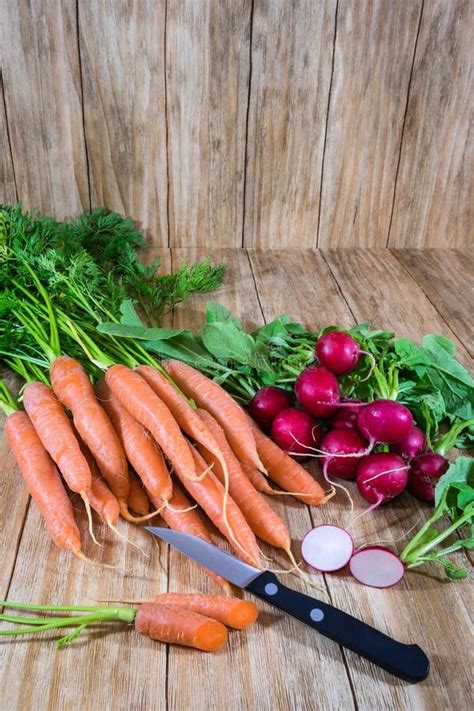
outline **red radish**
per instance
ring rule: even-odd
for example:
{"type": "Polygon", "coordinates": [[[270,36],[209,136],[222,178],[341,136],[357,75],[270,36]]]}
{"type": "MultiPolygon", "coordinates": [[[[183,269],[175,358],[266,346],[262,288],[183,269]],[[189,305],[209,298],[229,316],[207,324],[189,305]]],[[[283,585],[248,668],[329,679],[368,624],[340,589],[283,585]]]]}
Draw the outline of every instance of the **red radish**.
{"type": "Polygon", "coordinates": [[[419,498],[425,501],[434,501],[435,495],[434,488],[439,478],[446,472],[449,467],[449,463],[447,459],[441,455],[430,452],[418,456],[413,459],[411,463],[408,475],[408,489],[419,498]]]}
{"type": "Polygon", "coordinates": [[[332,572],[340,569],[346,565],[350,560],[353,553],[353,540],[349,533],[344,529],[337,526],[324,524],[314,528],[307,533],[302,542],[301,551],[301,555],[308,565],[321,572],[332,572]]]}
{"type": "Polygon", "coordinates": [[[361,460],[361,455],[367,453],[367,444],[357,432],[350,429],[339,428],[332,430],[325,435],[321,443],[321,450],[329,455],[323,457],[324,468],[327,475],[337,477],[348,480],[355,478],[355,470],[361,460]]]}
{"type": "Polygon", "coordinates": [[[403,578],[405,571],[405,566],[398,556],[388,549],[382,546],[371,546],[355,552],[350,561],[349,566],[352,575],[360,582],[365,585],[378,588],[385,588],[393,586],[403,578]]]}
{"type": "Polygon", "coordinates": [[[328,420],[329,425],[334,428],[342,428],[353,429],[357,427],[356,421],[362,402],[354,399],[341,402],[341,405],[328,420]]]}
{"type": "Polygon", "coordinates": [[[318,339],[315,350],[317,358],[320,364],[335,374],[340,375],[346,374],[352,371],[357,365],[362,354],[369,356],[374,363],[374,358],[371,354],[361,350],[356,340],[346,332],[342,331],[331,331],[326,333],[318,339]]]}
{"type": "Polygon", "coordinates": [[[340,389],[337,379],[334,374],[324,367],[315,365],[311,365],[301,372],[295,383],[295,393],[298,400],[305,410],[317,417],[327,417],[335,411],[340,403],[340,389]]]}
{"type": "Polygon", "coordinates": [[[408,472],[408,466],[401,457],[393,453],[379,452],[366,457],[359,465],[357,469],[356,479],[359,492],[372,505],[365,513],[379,505],[387,502],[404,491],[407,484],[408,472]]]}
{"type": "Polygon", "coordinates": [[[396,453],[407,459],[412,459],[426,450],[426,441],[424,433],[417,427],[413,427],[409,433],[396,444],[392,445],[391,450],[396,453]]]}
{"type": "Polygon", "coordinates": [[[283,410],[292,407],[293,401],[291,394],[281,388],[274,386],[267,386],[258,390],[249,405],[249,413],[254,420],[264,429],[269,428],[277,415],[283,410]]]}
{"type": "Polygon", "coordinates": [[[273,422],[271,432],[272,439],[284,450],[290,455],[299,454],[309,455],[311,449],[319,446],[321,439],[320,423],[308,413],[294,408],[287,408],[279,413],[273,422]]]}
{"type": "Polygon", "coordinates": [[[409,409],[403,405],[393,400],[377,400],[368,404],[361,408],[357,416],[357,426],[361,433],[372,443],[377,442],[389,444],[397,443],[406,437],[413,427],[413,418],[409,409]]]}

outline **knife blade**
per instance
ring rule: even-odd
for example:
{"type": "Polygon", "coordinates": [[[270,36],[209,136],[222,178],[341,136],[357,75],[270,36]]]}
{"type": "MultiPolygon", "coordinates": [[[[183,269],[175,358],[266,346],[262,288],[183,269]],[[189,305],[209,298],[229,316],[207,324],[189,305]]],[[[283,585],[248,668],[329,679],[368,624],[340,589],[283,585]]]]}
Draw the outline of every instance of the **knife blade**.
{"type": "Polygon", "coordinates": [[[367,659],[395,676],[410,682],[420,682],[428,676],[430,665],[428,657],[418,645],[401,643],[360,620],[329,604],[289,588],[282,584],[274,573],[258,569],[241,561],[231,554],[209,543],[189,534],[165,528],[147,527],[149,531],[198,563],[226,579],[233,584],[248,591],[311,627],[335,642],[367,659]]]}

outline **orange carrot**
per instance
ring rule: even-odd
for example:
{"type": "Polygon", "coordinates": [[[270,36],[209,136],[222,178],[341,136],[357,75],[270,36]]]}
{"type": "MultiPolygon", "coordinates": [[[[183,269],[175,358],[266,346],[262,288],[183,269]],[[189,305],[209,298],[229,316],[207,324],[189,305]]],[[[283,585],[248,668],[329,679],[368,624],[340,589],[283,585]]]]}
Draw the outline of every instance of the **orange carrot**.
{"type": "MultiPolygon", "coordinates": [[[[173,482],[173,493],[169,501],[170,506],[165,508],[161,511],[161,515],[164,520],[171,529],[184,532],[202,539],[209,543],[213,543],[212,535],[209,529],[199,511],[195,509],[190,509],[191,502],[177,484],[173,482]]],[[[212,578],[218,582],[224,589],[227,595],[231,595],[231,589],[229,583],[219,576],[210,571],[207,571],[212,578]]],[[[153,504],[159,509],[160,501],[150,495],[153,504]]]]}
{"type": "Polygon", "coordinates": [[[241,630],[245,629],[254,624],[258,616],[258,609],[254,602],[233,597],[227,597],[194,593],[175,593],[171,592],[160,594],[148,599],[118,600],[128,604],[161,604],[185,609],[217,620],[228,627],[241,630]]]}
{"type": "Polygon", "coordinates": [[[196,479],[195,463],[187,442],[184,438],[176,421],[166,405],[153,391],[148,384],[138,373],[123,365],[115,365],[108,369],[105,377],[107,384],[112,392],[131,415],[149,431],[171,462],[174,468],[185,478],[196,479]]]}
{"type": "Polygon", "coordinates": [[[182,431],[186,433],[189,437],[206,448],[220,464],[227,479],[226,463],[217,443],[206,425],[187,401],[176,389],[167,378],[154,368],[145,365],[137,367],[136,371],[143,377],[156,394],[165,404],[173,415],[182,431]]]}
{"type": "Polygon", "coordinates": [[[114,531],[120,515],[120,507],[118,501],[105,482],[100,476],[97,470],[92,472],[92,485],[89,494],[89,499],[91,506],[105,523],[114,531]]]}
{"type": "MultiPolygon", "coordinates": [[[[261,568],[260,553],[254,534],[245,519],[242,513],[231,497],[228,496],[226,505],[227,521],[224,512],[225,489],[211,470],[202,481],[192,481],[181,476],[177,470],[178,477],[191,496],[199,505],[218,529],[229,541],[239,556],[245,561],[257,567],[261,568]]],[[[196,464],[196,468],[201,470],[205,469],[205,463],[198,451],[190,445],[196,464]]]]}
{"type": "MultiPolygon", "coordinates": [[[[199,409],[198,413],[214,437],[225,458],[229,474],[229,489],[230,495],[242,512],[247,522],[255,534],[269,544],[290,552],[291,540],[287,526],[267,502],[256,490],[243,472],[239,462],[229,444],[222,429],[214,418],[206,411],[199,409]]],[[[219,462],[215,461],[211,455],[203,449],[199,448],[208,465],[214,462],[213,471],[222,483],[224,476],[219,462]]]]}
{"type": "Polygon", "coordinates": [[[92,385],[86,373],[80,364],[72,358],[64,355],[53,360],[50,370],[51,384],[57,397],[72,413],[74,424],[82,439],[88,447],[97,463],[101,473],[119,502],[122,512],[126,518],[126,507],[129,490],[128,467],[125,454],[119,439],[106,413],[96,399],[92,385]]]}
{"type": "Polygon", "coordinates": [[[81,451],[70,421],[67,416],[63,407],[51,389],[41,382],[31,382],[26,386],[23,396],[23,403],[26,411],[43,445],[57,465],[71,491],[81,494],[91,488],[91,473],[87,462],[81,451]]]}
{"type": "Polygon", "coordinates": [[[88,495],[92,482],[90,469],[86,460],[80,449],[73,427],[65,412],[63,407],[50,388],[40,382],[29,382],[26,387],[23,396],[23,403],[26,411],[44,447],[58,467],[70,490],[79,493],[85,505],[89,523],[89,531],[92,538],[97,543],[93,531],[91,514],[88,495]]]}
{"type": "Polygon", "coordinates": [[[252,625],[258,617],[258,610],[254,602],[246,600],[217,596],[192,593],[193,594],[179,593],[164,593],[145,602],[156,604],[164,604],[185,609],[217,620],[227,626],[236,629],[244,629],[252,625]]]}
{"type": "Polygon", "coordinates": [[[149,500],[145,489],[141,483],[132,475],[130,475],[130,489],[128,503],[130,509],[141,516],[146,516],[149,512],[149,500]]]}
{"type": "Polygon", "coordinates": [[[227,639],[227,629],[222,623],[191,611],[184,612],[182,607],[163,605],[157,605],[147,603],[140,605],[135,618],[135,628],[138,633],[166,643],[173,643],[195,648],[204,651],[216,651],[223,647],[227,639]]]}
{"type": "Polygon", "coordinates": [[[111,391],[105,380],[101,378],[96,385],[96,394],[107,413],[120,439],[128,459],[130,463],[155,501],[155,505],[159,508],[171,497],[172,489],[172,483],[162,454],[151,435],[125,408],[118,399],[111,391]],[[156,500],[160,500],[159,505],[156,500]]]}
{"type": "Polygon", "coordinates": [[[269,478],[284,490],[309,505],[318,505],[324,503],[327,498],[324,491],[311,474],[276,445],[272,440],[262,433],[256,425],[251,424],[254,434],[259,454],[268,472],[269,478]]]}
{"type": "Polygon", "coordinates": [[[239,459],[265,472],[265,468],[258,455],[254,437],[245,412],[221,386],[208,378],[190,366],[177,360],[168,360],[163,363],[165,369],[183,392],[195,401],[199,406],[212,414],[222,427],[233,450],[239,459]]]}
{"type": "Polygon", "coordinates": [[[264,493],[268,495],[274,495],[278,493],[283,493],[287,494],[287,492],[278,492],[273,489],[269,484],[267,478],[257,469],[242,462],[240,464],[244,473],[257,491],[264,493]]]}
{"type": "Polygon", "coordinates": [[[15,412],[7,417],[4,424],[4,428],[8,443],[13,452],[29,492],[39,509],[45,521],[49,534],[54,542],[59,548],[70,551],[82,558],[81,548],[80,533],[75,521],[72,506],[61,480],[59,473],[53,461],[41,442],[26,412],[15,412]]]}

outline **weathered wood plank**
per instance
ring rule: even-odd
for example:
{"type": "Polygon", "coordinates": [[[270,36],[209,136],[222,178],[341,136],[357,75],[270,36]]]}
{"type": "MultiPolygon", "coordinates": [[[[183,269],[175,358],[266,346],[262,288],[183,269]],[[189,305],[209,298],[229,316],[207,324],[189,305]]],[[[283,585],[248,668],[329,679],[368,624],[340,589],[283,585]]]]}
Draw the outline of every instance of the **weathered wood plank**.
{"type": "Polygon", "coordinates": [[[249,108],[244,245],[251,248],[315,247],[318,219],[321,171],[334,39],[336,0],[318,3],[309,0],[293,3],[282,0],[255,0],[253,22],[252,63],[252,76],[249,108]]]}
{"type": "MultiPolygon", "coordinates": [[[[463,656],[467,642],[468,615],[463,598],[467,588],[457,584],[441,583],[433,569],[432,576],[410,573],[400,585],[392,589],[377,590],[361,586],[344,571],[326,577],[332,599],[336,605],[401,640],[408,643],[416,642],[426,649],[431,658],[432,672],[428,681],[416,686],[399,681],[350,652],[345,653],[358,708],[365,709],[394,708],[401,709],[422,708],[444,709],[446,704],[461,703],[470,685],[468,676],[462,668],[456,671],[456,660],[463,656]]],[[[337,323],[348,326],[356,320],[371,320],[378,325],[407,333],[402,314],[408,321],[409,336],[419,337],[425,328],[436,315],[423,295],[409,290],[406,285],[396,292],[390,303],[384,297],[387,273],[361,258],[357,260],[356,270],[336,270],[334,264],[346,264],[347,251],[330,253],[329,264],[337,279],[336,283],[321,253],[250,252],[260,301],[267,320],[285,311],[315,330],[325,325],[337,323]],[[417,321],[417,312],[410,316],[414,298],[418,299],[419,308],[427,307],[428,313],[423,322],[417,321]],[[374,296],[370,297],[369,284],[374,296]]],[[[353,533],[357,544],[387,540],[395,540],[406,533],[412,525],[426,517],[429,509],[405,494],[353,526],[353,533]]],[[[310,510],[315,522],[331,521],[343,525],[348,525],[348,505],[340,492],[328,506],[310,510]]],[[[355,502],[355,513],[362,511],[365,505],[354,486],[348,483],[355,502]]]]}
{"type": "MultiPolygon", "coordinates": [[[[29,503],[29,495],[25,488],[20,474],[17,469],[15,459],[7,444],[3,431],[3,424],[6,418],[0,411],[0,559],[3,563],[0,567],[0,595],[3,600],[7,592],[20,541],[25,518],[29,503]]],[[[12,393],[16,392],[16,381],[3,367],[0,371],[0,375],[11,389],[12,393]]]]}
{"type": "Polygon", "coordinates": [[[318,245],[322,247],[385,247],[389,228],[406,101],[422,2],[418,0],[409,3],[380,0],[361,3],[340,0],[338,8],[334,65],[325,150],[318,245]]]}
{"type": "Polygon", "coordinates": [[[59,219],[72,215],[89,207],[87,171],[82,119],[80,69],[77,43],[76,4],[75,0],[44,0],[40,3],[33,0],[21,0],[21,2],[7,2],[2,5],[3,17],[0,26],[0,62],[2,69],[18,195],[26,207],[38,208],[45,212],[51,212],[59,219]]]}
{"type": "Polygon", "coordinates": [[[241,246],[242,236],[246,119],[248,97],[251,0],[227,0],[219,2],[208,0],[201,2],[169,0],[168,4],[166,36],[166,59],[169,148],[169,210],[171,246],[236,247],[241,246]]]}
{"type": "Polygon", "coordinates": [[[114,2],[108,1],[99,3],[79,3],[79,35],[84,93],[84,118],[89,160],[93,205],[103,205],[133,217],[147,235],[150,243],[163,247],[168,245],[165,66],[165,3],[151,0],[130,3],[125,0],[114,2]]]}
{"type": "Polygon", "coordinates": [[[472,235],[474,204],[472,197],[472,166],[474,158],[472,135],[473,106],[472,91],[474,72],[474,58],[472,50],[472,29],[474,18],[474,4],[468,0],[432,0],[424,5],[407,111],[389,242],[390,247],[406,248],[419,247],[456,247],[467,246],[472,235]]]}
{"type": "MultiPolygon", "coordinates": [[[[344,297],[358,321],[371,321],[379,327],[388,330],[394,330],[398,336],[407,336],[419,342],[422,336],[428,333],[435,332],[450,338],[457,344],[459,360],[469,367],[471,359],[464,345],[426,297],[421,288],[389,251],[361,250],[340,251],[330,250],[324,254],[335,277],[343,290],[344,297]]],[[[440,284],[444,278],[440,273],[440,284]]]]}
{"type": "Polygon", "coordinates": [[[0,71],[0,204],[6,204],[15,203],[17,199],[13,162],[8,137],[8,123],[7,119],[4,92],[3,77],[0,71]]]}
{"type": "MultiPolygon", "coordinates": [[[[151,708],[163,711],[167,708],[165,689],[166,685],[167,653],[166,646],[136,634],[132,627],[116,623],[109,626],[89,629],[69,648],[57,653],[51,637],[10,639],[0,644],[0,681],[4,706],[14,711],[29,711],[33,709],[75,709],[78,705],[123,711],[133,708],[151,708]]],[[[85,554],[97,561],[117,566],[116,571],[93,567],[56,548],[49,538],[38,510],[33,501],[29,507],[8,595],[8,600],[47,604],[93,604],[97,599],[140,598],[167,591],[168,550],[165,546],[157,544],[143,529],[120,520],[118,527],[132,542],[142,547],[150,557],[144,556],[96,521],[97,534],[104,547],[100,549],[91,542],[81,502],[73,500],[85,554]]],[[[17,506],[15,494],[8,481],[18,481],[19,475],[16,468],[7,466],[8,486],[0,501],[12,511],[17,506]]],[[[162,269],[168,271],[171,267],[169,252],[162,252],[162,269]]],[[[6,445],[2,437],[0,455],[3,465],[6,445]]],[[[2,534],[2,547],[9,534],[8,524],[2,534]]],[[[27,496],[21,488],[17,499],[27,496]]]]}
{"type": "MultiPolygon", "coordinates": [[[[176,647],[169,647],[168,697],[172,711],[228,708],[251,710],[258,708],[263,711],[291,709],[311,710],[316,707],[327,709],[353,708],[353,699],[339,647],[323,638],[315,638],[312,630],[262,604],[260,623],[246,633],[231,633],[229,646],[219,655],[197,655],[176,647]],[[321,679],[331,679],[331,684],[321,683],[321,679]]],[[[242,318],[246,326],[263,323],[252,274],[245,252],[223,251],[218,254],[230,265],[224,286],[212,295],[213,299],[225,305],[242,318]]],[[[211,584],[198,568],[178,554],[170,551],[170,585],[175,589],[207,590],[211,584]]],[[[299,541],[312,524],[306,507],[285,497],[273,497],[271,504],[288,523],[293,538],[299,541]]],[[[202,322],[206,295],[198,295],[175,311],[175,326],[194,328],[202,322]]],[[[203,251],[173,250],[173,267],[186,255],[191,260],[204,256],[203,251]]],[[[288,564],[282,556],[277,556],[274,565],[279,568],[288,564]]],[[[301,589],[300,581],[292,577],[290,584],[301,589]]],[[[275,557],[275,551],[264,546],[264,552],[275,557]]]]}
{"type": "Polygon", "coordinates": [[[435,307],[470,353],[474,358],[474,313],[473,309],[474,297],[474,257],[471,249],[455,250],[424,249],[423,251],[417,250],[392,250],[396,257],[406,268],[414,279],[421,287],[435,307]]]}

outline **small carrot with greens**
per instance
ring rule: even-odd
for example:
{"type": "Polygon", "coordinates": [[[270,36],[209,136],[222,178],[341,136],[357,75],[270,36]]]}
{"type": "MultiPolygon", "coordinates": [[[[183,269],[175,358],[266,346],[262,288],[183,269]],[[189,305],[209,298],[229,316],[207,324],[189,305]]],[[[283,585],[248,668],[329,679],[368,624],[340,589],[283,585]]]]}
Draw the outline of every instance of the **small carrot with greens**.
{"type": "Polygon", "coordinates": [[[160,604],[169,605],[191,611],[217,620],[227,627],[240,630],[248,628],[258,619],[258,609],[254,602],[233,597],[227,597],[194,593],[175,593],[171,592],[157,595],[149,599],[137,599],[123,600],[122,602],[129,604],[160,604]]]}
{"type": "Polygon", "coordinates": [[[33,605],[0,601],[0,606],[17,609],[44,611],[51,613],[82,612],[87,614],[55,617],[38,617],[4,614],[0,615],[0,620],[28,625],[17,629],[0,630],[0,636],[12,636],[39,633],[69,627],[75,627],[73,631],[58,640],[55,647],[60,648],[74,640],[88,626],[111,621],[120,621],[128,624],[133,623],[137,632],[154,640],[191,647],[204,651],[216,651],[222,648],[227,639],[227,629],[222,623],[215,619],[172,605],[146,603],[137,607],[63,606],[53,606],[33,605]]]}
{"type": "Polygon", "coordinates": [[[127,503],[129,491],[129,483],[128,466],[124,450],[110,420],[96,398],[92,384],[82,366],[75,360],[67,356],[60,356],[54,360],[50,368],[50,375],[52,387],[57,397],[72,413],[74,424],[81,437],[91,452],[103,476],[119,502],[122,515],[128,518],[127,503]]]}
{"type": "MultiPolygon", "coordinates": [[[[261,495],[256,490],[243,472],[239,462],[229,444],[222,429],[214,418],[206,411],[199,409],[198,413],[216,440],[225,458],[229,472],[229,491],[230,495],[242,512],[247,522],[257,537],[273,546],[280,548],[287,552],[293,562],[293,557],[291,553],[291,539],[287,526],[261,495]]],[[[206,460],[208,464],[214,463],[213,471],[223,484],[223,473],[219,463],[215,461],[212,456],[203,449],[199,448],[202,455],[206,460]]]]}
{"type": "Polygon", "coordinates": [[[186,479],[197,480],[195,463],[188,444],[170,410],[154,392],[148,384],[138,373],[123,365],[116,365],[108,369],[105,378],[107,384],[112,392],[130,414],[144,427],[150,432],[160,447],[169,459],[177,472],[186,479]]]}
{"type": "Polygon", "coordinates": [[[284,490],[309,505],[319,505],[325,503],[332,494],[326,495],[323,489],[307,470],[289,456],[269,438],[261,432],[256,425],[251,424],[259,454],[267,469],[269,478],[284,490]]]}
{"type": "MultiPolygon", "coordinates": [[[[201,482],[192,481],[181,476],[177,470],[178,476],[182,484],[218,529],[229,541],[238,555],[245,561],[261,569],[260,551],[254,534],[237,505],[229,495],[225,507],[226,494],[225,489],[211,470],[201,482]]],[[[206,463],[196,449],[190,445],[196,464],[196,468],[202,470],[206,468],[206,463]]]]}
{"type": "Polygon", "coordinates": [[[265,468],[259,456],[253,434],[248,422],[248,418],[245,412],[221,386],[185,363],[175,360],[168,360],[163,362],[163,367],[184,393],[195,401],[199,406],[212,414],[222,427],[235,453],[240,460],[259,469],[265,473],[265,468]]]}
{"type": "Polygon", "coordinates": [[[49,387],[40,382],[29,382],[25,388],[23,395],[23,402],[25,409],[42,444],[58,467],[70,490],[80,495],[84,502],[89,520],[89,530],[92,538],[94,539],[88,494],[92,483],[90,468],[81,450],[73,430],[72,424],[68,418],[62,405],[49,387]]]}
{"type": "Polygon", "coordinates": [[[152,436],[128,411],[111,391],[105,380],[101,379],[97,383],[95,388],[97,397],[107,413],[121,441],[128,460],[150,494],[153,498],[155,505],[159,508],[170,499],[172,492],[172,483],[162,454],[152,436]]]}

